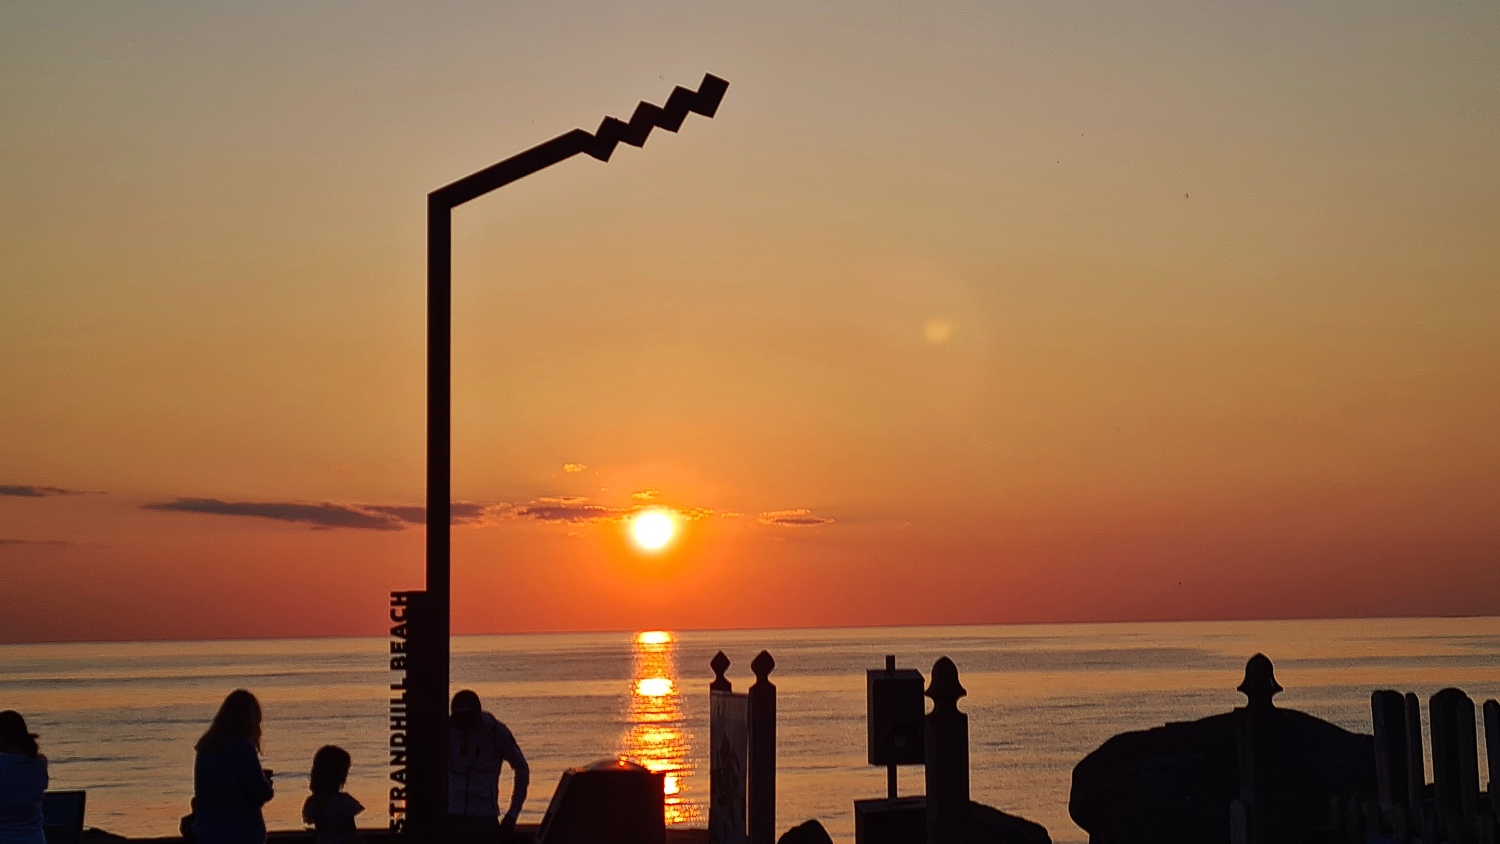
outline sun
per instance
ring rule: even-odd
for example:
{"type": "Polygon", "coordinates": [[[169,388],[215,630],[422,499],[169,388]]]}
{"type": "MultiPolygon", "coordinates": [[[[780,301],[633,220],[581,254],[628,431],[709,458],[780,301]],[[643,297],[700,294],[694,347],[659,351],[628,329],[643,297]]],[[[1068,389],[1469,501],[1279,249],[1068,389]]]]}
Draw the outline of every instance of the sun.
{"type": "Polygon", "coordinates": [[[629,528],[632,539],[642,550],[653,551],[660,550],[670,542],[676,530],[675,522],[669,514],[660,510],[645,510],[634,516],[631,520],[629,528]]]}

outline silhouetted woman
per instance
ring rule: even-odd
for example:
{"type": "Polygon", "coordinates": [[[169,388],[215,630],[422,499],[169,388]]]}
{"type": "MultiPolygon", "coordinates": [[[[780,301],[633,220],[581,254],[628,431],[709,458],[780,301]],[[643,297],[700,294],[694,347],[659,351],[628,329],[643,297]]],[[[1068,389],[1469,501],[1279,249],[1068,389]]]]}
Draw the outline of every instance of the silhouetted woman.
{"type": "Polygon", "coordinates": [[[35,735],[29,732],[22,716],[15,710],[0,711],[0,844],[45,844],[42,810],[43,795],[48,785],[47,759],[40,752],[35,735]]]}
{"type": "Polygon", "coordinates": [[[194,771],[193,826],[198,844],[263,844],[267,835],[261,807],[274,796],[269,773],[261,768],[258,756],[261,737],[261,709],[257,700],[249,691],[237,690],[228,695],[217,712],[211,725],[197,743],[194,771]]]}

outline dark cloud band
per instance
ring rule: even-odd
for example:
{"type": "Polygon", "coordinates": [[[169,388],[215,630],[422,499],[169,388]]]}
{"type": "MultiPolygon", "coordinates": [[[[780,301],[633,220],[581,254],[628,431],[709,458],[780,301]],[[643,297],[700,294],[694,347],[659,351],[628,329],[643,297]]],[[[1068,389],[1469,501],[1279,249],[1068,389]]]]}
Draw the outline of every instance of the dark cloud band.
{"type": "MultiPolygon", "coordinates": [[[[403,530],[407,525],[426,524],[426,507],[419,505],[349,505],[332,503],[232,501],[210,498],[180,498],[170,501],[143,505],[147,510],[258,518],[293,523],[309,524],[317,528],[342,528],[389,531],[403,530]]],[[[504,506],[472,502],[453,502],[451,523],[466,524],[482,521],[487,515],[504,506]]]]}
{"type": "Polygon", "coordinates": [[[269,502],[238,502],[209,498],[179,498],[172,501],[142,505],[147,510],[261,518],[285,522],[302,523],[324,528],[346,528],[393,531],[402,529],[404,524],[402,520],[391,514],[375,512],[350,506],[331,503],[269,502]]]}
{"type": "Polygon", "coordinates": [[[33,498],[74,495],[88,494],[86,490],[74,490],[48,485],[26,485],[6,484],[0,486],[0,496],[26,497],[33,498]]]}

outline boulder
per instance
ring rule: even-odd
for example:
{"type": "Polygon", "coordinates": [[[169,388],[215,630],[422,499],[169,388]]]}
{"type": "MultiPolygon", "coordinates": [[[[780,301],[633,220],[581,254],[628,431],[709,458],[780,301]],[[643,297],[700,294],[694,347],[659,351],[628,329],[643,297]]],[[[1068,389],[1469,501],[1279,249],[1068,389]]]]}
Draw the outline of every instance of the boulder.
{"type": "MultiPolygon", "coordinates": [[[[1215,844],[1229,841],[1230,803],[1240,795],[1239,728],[1248,710],[1238,710],[1197,720],[1117,735],[1084,758],[1074,769],[1068,813],[1090,836],[1090,844],[1215,844]]],[[[1268,695],[1264,703],[1255,700],[1258,747],[1255,761],[1257,800],[1266,814],[1263,829],[1281,829],[1290,841],[1301,840],[1326,821],[1330,798],[1356,796],[1373,801],[1376,793],[1373,736],[1352,733],[1301,711],[1270,706],[1268,695]]]]}
{"type": "Polygon", "coordinates": [[[972,801],[970,807],[970,818],[974,844],[1052,844],[1049,833],[1042,825],[1018,816],[1008,814],[992,807],[972,801]]]}

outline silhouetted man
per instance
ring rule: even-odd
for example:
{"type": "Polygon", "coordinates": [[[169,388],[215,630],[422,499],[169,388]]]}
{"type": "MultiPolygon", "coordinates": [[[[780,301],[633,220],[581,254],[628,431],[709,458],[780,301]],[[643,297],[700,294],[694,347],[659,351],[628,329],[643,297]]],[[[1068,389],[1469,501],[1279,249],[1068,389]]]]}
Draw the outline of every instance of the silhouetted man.
{"type": "Polygon", "coordinates": [[[491,844],[512,834],[526,797],[529,780],[529,767],[511,731],[489,713],[483,711],[477,694],[469,689],[455,693],[451,703],[448,826],[450,844],[491,844]],[[515,774],[509,807],[502,818],[498,807],[499,779],[503,763],[509,763],[515,774]]]}

